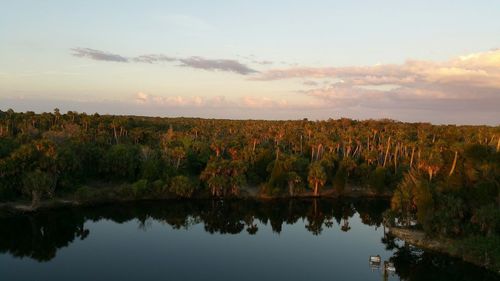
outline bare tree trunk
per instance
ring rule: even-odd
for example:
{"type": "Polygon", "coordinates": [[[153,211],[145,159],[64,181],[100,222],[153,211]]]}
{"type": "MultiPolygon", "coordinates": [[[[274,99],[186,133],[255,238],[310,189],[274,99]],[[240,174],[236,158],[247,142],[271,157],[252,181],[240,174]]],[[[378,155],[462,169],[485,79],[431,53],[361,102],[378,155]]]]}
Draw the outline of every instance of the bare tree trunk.
{"type": "Polygon", "coordinates": [[[113,126],[113,131],[116,145],[117,143],[118,145],[118,138],[116,128],[116,126],[113,126]]]}
{"type": "Polygon", "coordinates": [[[350,144],[347,148],[346,155],[348,158],[352,149],[350,144]]]}
{"type": "Polygon", "coordinates": [[[386,165],[387,158],[389,153],[390,143],[391,137],[388,138],[388,139],[386,151],[383,164],[383,167],[387,166],[386,165]]]}
{"type": "Polygon", "coordinates": [[[300,138],[300,153],[302,156],[303,146],[303,136],[301,133],[300,138]]]}
{"type": "Polygon", "coordinates": [[[411,157],[410,162],[410,168],[411,170],[412,166],[414,158],[415,147],[412,147],[411,157]]]}
{"type": "Polygon", "coordinates": [[[318,196],[318,181],[316,181],[315,184],[314,192],[314,196],[318,196]]]}
{"type": "Polygon", "coordinates": [[[316,160],[318,161],[320,156],[322,145],[323,144],[318,144],[317,149],[316,160]]]}
{"type": "Polygon", "coordinates": [[[455,151],[455,154],[451,170],[450,169],[449,176],[451,176],[452,175],[456,166],[458,155],[458,151],[455,151]]]}
{"type": "Polygon", "coordinates": [[[357,145],[353,153],[353,157],[355,157],[355,156],[358,151],[360,147],[361,146],[357,145]]]}
{"type": "Polygon", "coordinates": [[[395,149],[394,158],[394,164],[395,168],[394,171],[396,175],[397,173],[397,161],[399,146],[399,144],[398,144],[395,149]]]}

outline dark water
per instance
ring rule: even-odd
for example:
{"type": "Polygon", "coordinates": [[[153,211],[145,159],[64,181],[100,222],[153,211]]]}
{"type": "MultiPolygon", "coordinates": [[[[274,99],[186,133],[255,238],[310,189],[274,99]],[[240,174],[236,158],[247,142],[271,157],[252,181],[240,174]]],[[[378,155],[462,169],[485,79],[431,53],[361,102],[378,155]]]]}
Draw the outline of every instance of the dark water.
{"type": "Polygon", "coordinates": [[[0,280],[477,280],[499,280],[498,276],[466,263],[441,255],[424,252],[384,236],[381,214],[388,206],[387,202],[376,200],[335,201],[331,200],[289,200],[269,202],[249,201],[171,201],[140,203],[86,208],[72,208],[47,211],[31,215],[0,218],[0,280]],[[383,261],[393,261],[397,273],[384,275],[383,270],[369,267],[368,256],[379,254],[383,261]]]}

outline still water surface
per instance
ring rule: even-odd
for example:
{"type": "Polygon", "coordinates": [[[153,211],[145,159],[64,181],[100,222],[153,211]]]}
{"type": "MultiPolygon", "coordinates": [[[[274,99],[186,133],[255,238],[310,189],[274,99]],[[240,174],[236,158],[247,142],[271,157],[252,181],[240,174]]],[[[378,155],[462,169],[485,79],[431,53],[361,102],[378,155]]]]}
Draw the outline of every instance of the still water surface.
{"type": "Polygon", "coordinates": [[[168,201],[135,203],[86,208],[71,208],[45,211],[30,215],[0,218],[0,280],[251,280],[499,280],[499,276],[463,262],[442,255],[425,252],[384,236],[381,213],[389,206],[385,200],[291,200],[264,202],[256,201],[227,201],[168,201]],[[389,261],[395,265],[397,272],[384,274],[383,269],[369,264],[369,255],[380,255],[382,262],[389,261]]]}

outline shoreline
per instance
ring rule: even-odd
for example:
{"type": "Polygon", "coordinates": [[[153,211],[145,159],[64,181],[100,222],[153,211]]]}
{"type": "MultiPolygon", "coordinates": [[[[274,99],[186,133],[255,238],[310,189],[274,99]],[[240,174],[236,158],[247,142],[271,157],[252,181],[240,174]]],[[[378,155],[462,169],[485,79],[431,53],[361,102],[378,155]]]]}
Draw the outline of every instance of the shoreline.
{"type": "MultiPolygon", "coordinates": [[[[176,196],[162,197],[146,196],[133,198],[108,198],[104,197],[81,200],[70,196],[66,197],[59,197],[41,201],[38,206],[32,208],[31,202],[27,200],[11,201],[0,203],[0,215],[6,214],[13,215],[28,213],[32,213],[40,211],[68,207],[91,206],[97,205],[132,202],[149,201],[176,200],[210,200],[214,198],[201,195],[190,198],[184,198],[176,196]]],[[[336,199],[345,198],[352,199],[356,198],[369,199],[390,199],[392,195],[387,193],[379,194],[366,190],[362,190],[350,191],[340,195],[332,190],[328,190],[318,196],[314,196],[311,192],[307,192],[294,196],[290,196],[285,194],[276,196],[271,196],[263,194],[247,192],[247,190],[243,190],[244,192],[239,196],[228,197],[223,199],[236,200],[245,200],[249,199],[258,200],[275,200],[298,199],[336,199]]]]}
{"type": "Polygon", "coordinates": [[[475,265],[486,269],[498,274],[500,274],[500,265],[496,264],[492,264],[488,261],[484,262],[484,257],[474,255],[456,247],[456,245],[460,245],[461,241],[457,239],[441,238],[433,238],[429,237],[421,230],[416,230],[399,227],[389,227],[388,232],[395,237],[407,243],[422,249],[431,251],[457,258],[475,265]]]}

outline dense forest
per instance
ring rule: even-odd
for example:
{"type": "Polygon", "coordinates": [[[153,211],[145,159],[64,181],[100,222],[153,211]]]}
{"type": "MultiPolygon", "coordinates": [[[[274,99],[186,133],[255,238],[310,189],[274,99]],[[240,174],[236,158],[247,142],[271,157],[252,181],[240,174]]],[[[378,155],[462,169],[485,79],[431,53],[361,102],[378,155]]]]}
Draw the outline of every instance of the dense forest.
{"type": "Polygon", "coordinates": [[[51,113],[17,113],[12,110],[0,111],[0,201],[30,200],[35,207],[42,199],[56,197],[75,198],[79,200],[165,198],[183,197],[212,198],[253,196],[264,197],[343,196],[355,192],[373,196],[380,195],[391,196],[391,210],[385,213],[387,224],[421,227],[428,233],[451,237],[487,238],[486,244],[500,242],[500,127],[478,126],[432,125],[428,123],[404,123],[391,120],[373,120],[359,121],[346,119],[318,121],[300,120],[291,121],[229,120],[119,116],[79,113],[70,111],[64,114],[56,109],[51,113]]]}

